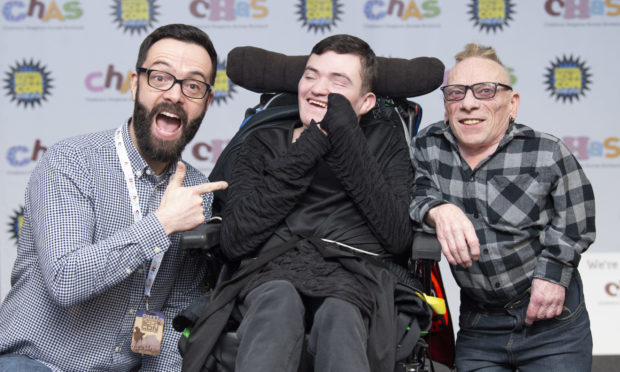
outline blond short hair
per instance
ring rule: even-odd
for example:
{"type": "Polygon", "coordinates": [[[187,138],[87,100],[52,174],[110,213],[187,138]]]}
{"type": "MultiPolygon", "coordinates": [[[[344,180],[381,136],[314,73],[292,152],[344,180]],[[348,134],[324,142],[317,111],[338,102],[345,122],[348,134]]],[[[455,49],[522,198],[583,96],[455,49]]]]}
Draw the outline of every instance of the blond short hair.
{"type": "Polygon", "coordinates": [[[504,64],[500,60],[496,52],[492,47],[488,46],[484,46],[477,43],[470,43],[465,46],[464,50],[460,51],[455,55],[456,63],[460,62],[466,58],[475,57],[483,58],[491,60],[499,64],[505,68],[504,64]]]}

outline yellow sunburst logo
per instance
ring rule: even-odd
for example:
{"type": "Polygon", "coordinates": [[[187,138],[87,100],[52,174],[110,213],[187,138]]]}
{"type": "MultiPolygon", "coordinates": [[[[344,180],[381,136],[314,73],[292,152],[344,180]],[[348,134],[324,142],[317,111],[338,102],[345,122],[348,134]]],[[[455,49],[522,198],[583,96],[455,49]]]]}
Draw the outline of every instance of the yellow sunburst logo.
{"type": "Polygon", "coordinates": [[[508,26],[508,22],[512,20],[512,16],[515,12],[514,9],[514,5],[511,0],[473,0],[470,4],[470,13],[472,16],[471,20],[475,21],[475,26],[479,27],[481,31],[484,30],[488,33],[491,29],[495,32],[498,30],[503,30],[503,26],[508,26]]]}
{"type": "Polygon", "coordinates": [[[17,243],[19,238],[19,234],[20,234],[23,222],[23,207],[21,207],[17,210],[14,210],[13,214],[10,218],[9,224],[10,228],[9,233],[11,234],[11,238],[17,243]]]}
{"type": "Polygon", "coordinates": [[[50,74],[40,62],[35,63],[32,59],[29,63],[24,60],[22,63],[17,63],[10,71],[6,73],[5,86],[8,96],[11,96],[11,101],[16,101],[18,106],[22,104],[26,107],[34,107],[36,104],[41,105],[41,101],[45,101],[50,94],[51,84],[52,80],[50,74]]]}
{"type": "Polygon", "coordinates": [[[546,80],[547,88],[550,92],[551,96],[555,96],[556,100],[562,99],[563,102],[575,100],[579,100],[580,96],[585,96],[585,91],[590,89],[591,79],[591,75],[587,66],[578,58],[563,56],[561,59],[556,57],[556,61],[551,63],[551,67],[547,68],[546,80]]]}
{"type": "Polygon", "coordinates": [[[316,32],[319,30],[323,32],[326,30],[331,30],[331,26],[336,26],[336,21],[340,21],[340,15],[342,14],[341,5],[338,0],[301,0],[298,5],[300,18],[298,20],[302,21],[304,26],[308,27],[309,30],[316,32]]]}
{"type": "Polygon", "coordinates": [[[135,31],[139,34],[153,27],[154,23],[157,22],[156,16],[158,16],[156,0],[114,0],[112,15],[115,17],[115,22],[118,23],[118,27],[123,29],[124,33],[129,31],[132,35],[135,31]]]}

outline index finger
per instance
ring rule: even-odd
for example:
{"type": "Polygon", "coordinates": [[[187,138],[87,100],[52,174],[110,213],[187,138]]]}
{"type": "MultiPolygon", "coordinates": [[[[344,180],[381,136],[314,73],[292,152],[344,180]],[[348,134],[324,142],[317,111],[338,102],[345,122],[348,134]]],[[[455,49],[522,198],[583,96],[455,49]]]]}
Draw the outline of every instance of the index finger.
{"type": "Polygon", "coordinates": [[[200,194],[203,194],[225,189],[228,187],[228,183],[224,181],[219,181],[215,182],[210,182],[197,185],[191,187],[192,191],[194,191],[200,194]]]}

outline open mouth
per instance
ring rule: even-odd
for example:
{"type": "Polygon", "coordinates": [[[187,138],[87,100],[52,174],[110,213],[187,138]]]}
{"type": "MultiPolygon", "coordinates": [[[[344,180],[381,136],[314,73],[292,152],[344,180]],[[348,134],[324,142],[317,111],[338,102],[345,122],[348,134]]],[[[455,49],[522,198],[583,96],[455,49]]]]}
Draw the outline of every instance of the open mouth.
{"type": "Polygon", "coordinates": [[[311,99],[308,99],[308,103],[310,103],[312,105],[317,106],[323,108],[327,108],[327,103],[326,103],[319,101],[311,99]]]}
{"type": "Polygon", "coordinates": [[[173,138],[181,131],[182,127],[183,121],[180,116],[176,114],[169,111],[162,111],[156,115],[155,122],[156,126],[156,130],[159,136],[163,138],[173,138]]]}

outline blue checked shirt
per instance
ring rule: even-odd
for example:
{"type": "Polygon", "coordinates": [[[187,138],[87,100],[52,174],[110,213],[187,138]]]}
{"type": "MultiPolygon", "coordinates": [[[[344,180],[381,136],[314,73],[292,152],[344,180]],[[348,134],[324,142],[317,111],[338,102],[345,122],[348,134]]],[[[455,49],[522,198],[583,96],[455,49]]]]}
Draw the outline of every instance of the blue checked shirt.
{"type": "MultiPolygon", "coordinates": [[[[134,223],[127,187],[113,140],[115,130],[86,135],[62,141],[49,148],[33,172],[27,188],[23,224],[19,239],[17,258],[11,276],[12,287],[0,308],[0,353],[23,354],[43,362],[54,371],[127,371],[141,364],[143,371],[179,371],[182,363],[176,344],[180,334],[173,329],[171,319],[204,291],[205,266],[199,257],[180,251],[180,237],[177,233],[168,237],[154,214],[176,165],[171,166],[163,177],[156,177],[134,147],[125,123],[122,133],[134,174],[143,218],[134,223]],[[158,251],[166,252],[151,291],[149,309],[165,313],[166,321],[161,355],[155,357],[132,353],[130,348],[135,312],[146,307],[144,296],[146,273],[151,260],[158,251]]],[[[184,187],[208,182],[206,177],[188,164],[184,187]]],[[[212,194],[205,194],[203,205],[206,218],[210,217],[212,194]]]]}
{"type": "Polygon", "coordinates": [[[560,140],[550,135],[537,132],[524,125],[511,124],[495,152],[481,162],[472,170],[459,153],[456,140],[448,126],[442,121],[424,128],[412,141],[412,159],[415,170],[414,199],[410,207],[410,215],[419,230],[435,231],[423,221],[428,209],[443,203],[452,203],[461,208],[473,224],[480,243],[480,259],[467,269],[452,265],[452,271],[457,282],[465,293],[477,300],[489,303],[503,303],[525,292],[530,287],[532,278],[540,278],[568,287],[573,271],[577,268],[581,255],[595,239],[595,207],[592,187],[574,156],[560,140]]]}

